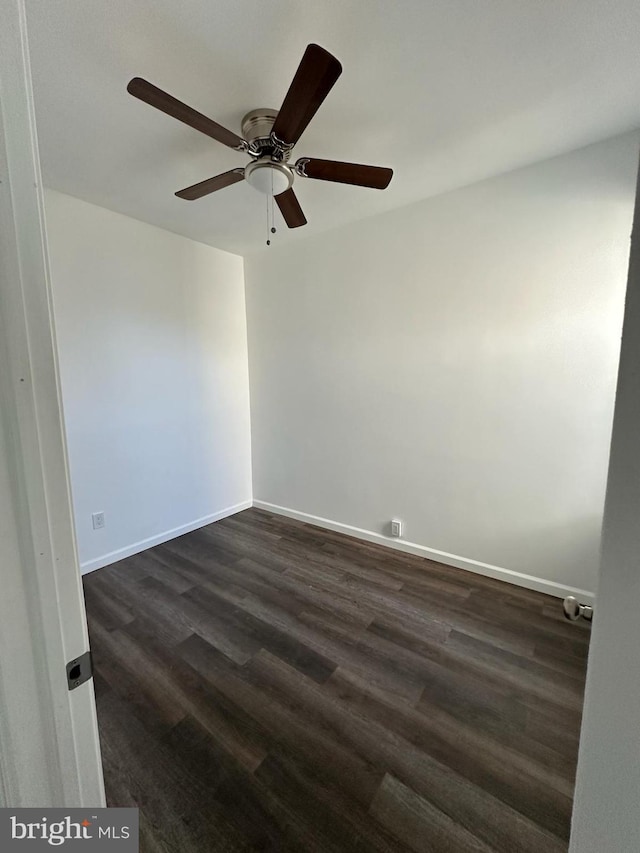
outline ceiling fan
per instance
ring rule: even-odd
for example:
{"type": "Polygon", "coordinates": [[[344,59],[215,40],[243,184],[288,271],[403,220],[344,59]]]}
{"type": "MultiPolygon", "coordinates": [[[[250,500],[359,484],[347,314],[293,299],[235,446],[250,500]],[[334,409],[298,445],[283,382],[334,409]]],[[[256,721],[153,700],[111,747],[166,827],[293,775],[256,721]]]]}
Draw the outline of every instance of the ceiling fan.
{"type": "Polygon", "coordinates": [[[264,194],[273,196],[289,229],[305,225],[307,221],[292,188],[295,177],[301,177],[380,189],[387,188],[393,174],[392,169],[380,167],[304,157],[290,165],[289,160],[293,148],[342,72],[341,63],[327,51],[316,44],[309,43],[279,111],[266,108],[253,109],[242,119],[242,137],[198,112],[142,78],[134,77],[126,87],[130,94],[229,147],[253,158],[245,167],[236,168],[178,191],[176,195],[182,199],[194,200],[243,180],[264,194]]]}

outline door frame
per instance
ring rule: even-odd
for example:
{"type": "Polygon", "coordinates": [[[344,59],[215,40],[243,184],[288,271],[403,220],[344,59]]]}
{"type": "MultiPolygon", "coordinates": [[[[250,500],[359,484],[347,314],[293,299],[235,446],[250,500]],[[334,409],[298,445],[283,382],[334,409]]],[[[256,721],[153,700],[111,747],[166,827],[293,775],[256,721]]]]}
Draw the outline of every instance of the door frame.
{"type": "Polygon", "coordinates": [[[74,531],[69,474],[64,431],[45,228],[43,195],[35,122],[24,0],[3,0],[0,33],[0,511],[0,802],[8,806],[103,806],[105,799],[93,684],[91,680],[72,691],[68,690],[65,664],[90,648],[74,531]]]}

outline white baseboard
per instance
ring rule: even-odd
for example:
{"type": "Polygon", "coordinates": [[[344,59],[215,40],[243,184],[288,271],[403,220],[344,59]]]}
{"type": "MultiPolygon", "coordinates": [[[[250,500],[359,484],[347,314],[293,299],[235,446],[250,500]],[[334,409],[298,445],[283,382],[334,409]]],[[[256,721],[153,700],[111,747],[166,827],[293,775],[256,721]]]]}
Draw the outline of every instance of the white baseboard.
{"type": "Polygon", "coordinates": [[[254,500],[253,505],[258,508],[341,533],[353,537],[439,562],[560,598],[572,595],[579,599],[581,603],[593,604],[594,593],[551,581],[434,549],[402,539],[393,539],[384,535],[339,522],[258,500],[254,500]]]}
{"type": "Polygon", "coordinates": [[[80,570],[83,575],[113,563],[179,536],[197,529],[251,507],[253,504],[252,500],[247,500],[176,528],[169,530],[98,557],[80,564],[80,570]]]}

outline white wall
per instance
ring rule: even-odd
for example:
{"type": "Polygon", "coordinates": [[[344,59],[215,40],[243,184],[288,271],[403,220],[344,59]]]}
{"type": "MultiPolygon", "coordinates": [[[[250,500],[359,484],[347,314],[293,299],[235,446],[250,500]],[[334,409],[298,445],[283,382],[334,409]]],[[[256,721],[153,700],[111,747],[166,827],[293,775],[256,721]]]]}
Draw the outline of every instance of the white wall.
{"type": "Polygon", "coordinates": [[[357,528],[373,538],[388,533],[388,520],[397,516],[405,522],[404,537],[410,542],[446,553],[443,560],[507,578],[511,571],[540,579],[512,577],[516,582],[563,595],[569,587],[592,591],[595,586],[634,193],[639,136],[631,134],[282,248],[277,246],[245,260],[252,415],[254,494],[256,500],[357,528]]]}
{"type": "Polygon", "coordinates": [[[251,500],[250,427],[243,259],[50,190],[45,199],[63,397],[80,559],[85,572],[215,518],[251,500]],[[92,530],[91,513],[105,511],[105,530],[92,530]]]}

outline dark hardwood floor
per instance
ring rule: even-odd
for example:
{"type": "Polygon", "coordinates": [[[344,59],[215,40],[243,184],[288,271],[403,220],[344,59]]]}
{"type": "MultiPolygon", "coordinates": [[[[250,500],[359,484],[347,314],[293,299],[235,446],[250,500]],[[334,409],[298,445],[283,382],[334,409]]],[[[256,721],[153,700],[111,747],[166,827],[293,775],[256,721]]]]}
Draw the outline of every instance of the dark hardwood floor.
{"type": "Polygon", "coordinates": [[[85,576],[84,581],[94,663],[100,733],[109,806],[139,806],[142,851],[314,851],[321,853],[357,851],[489,851],[542,853],[567,850],[589,632],[587,623],[566,624],[556,599],[252,509],[85,576]]]}

